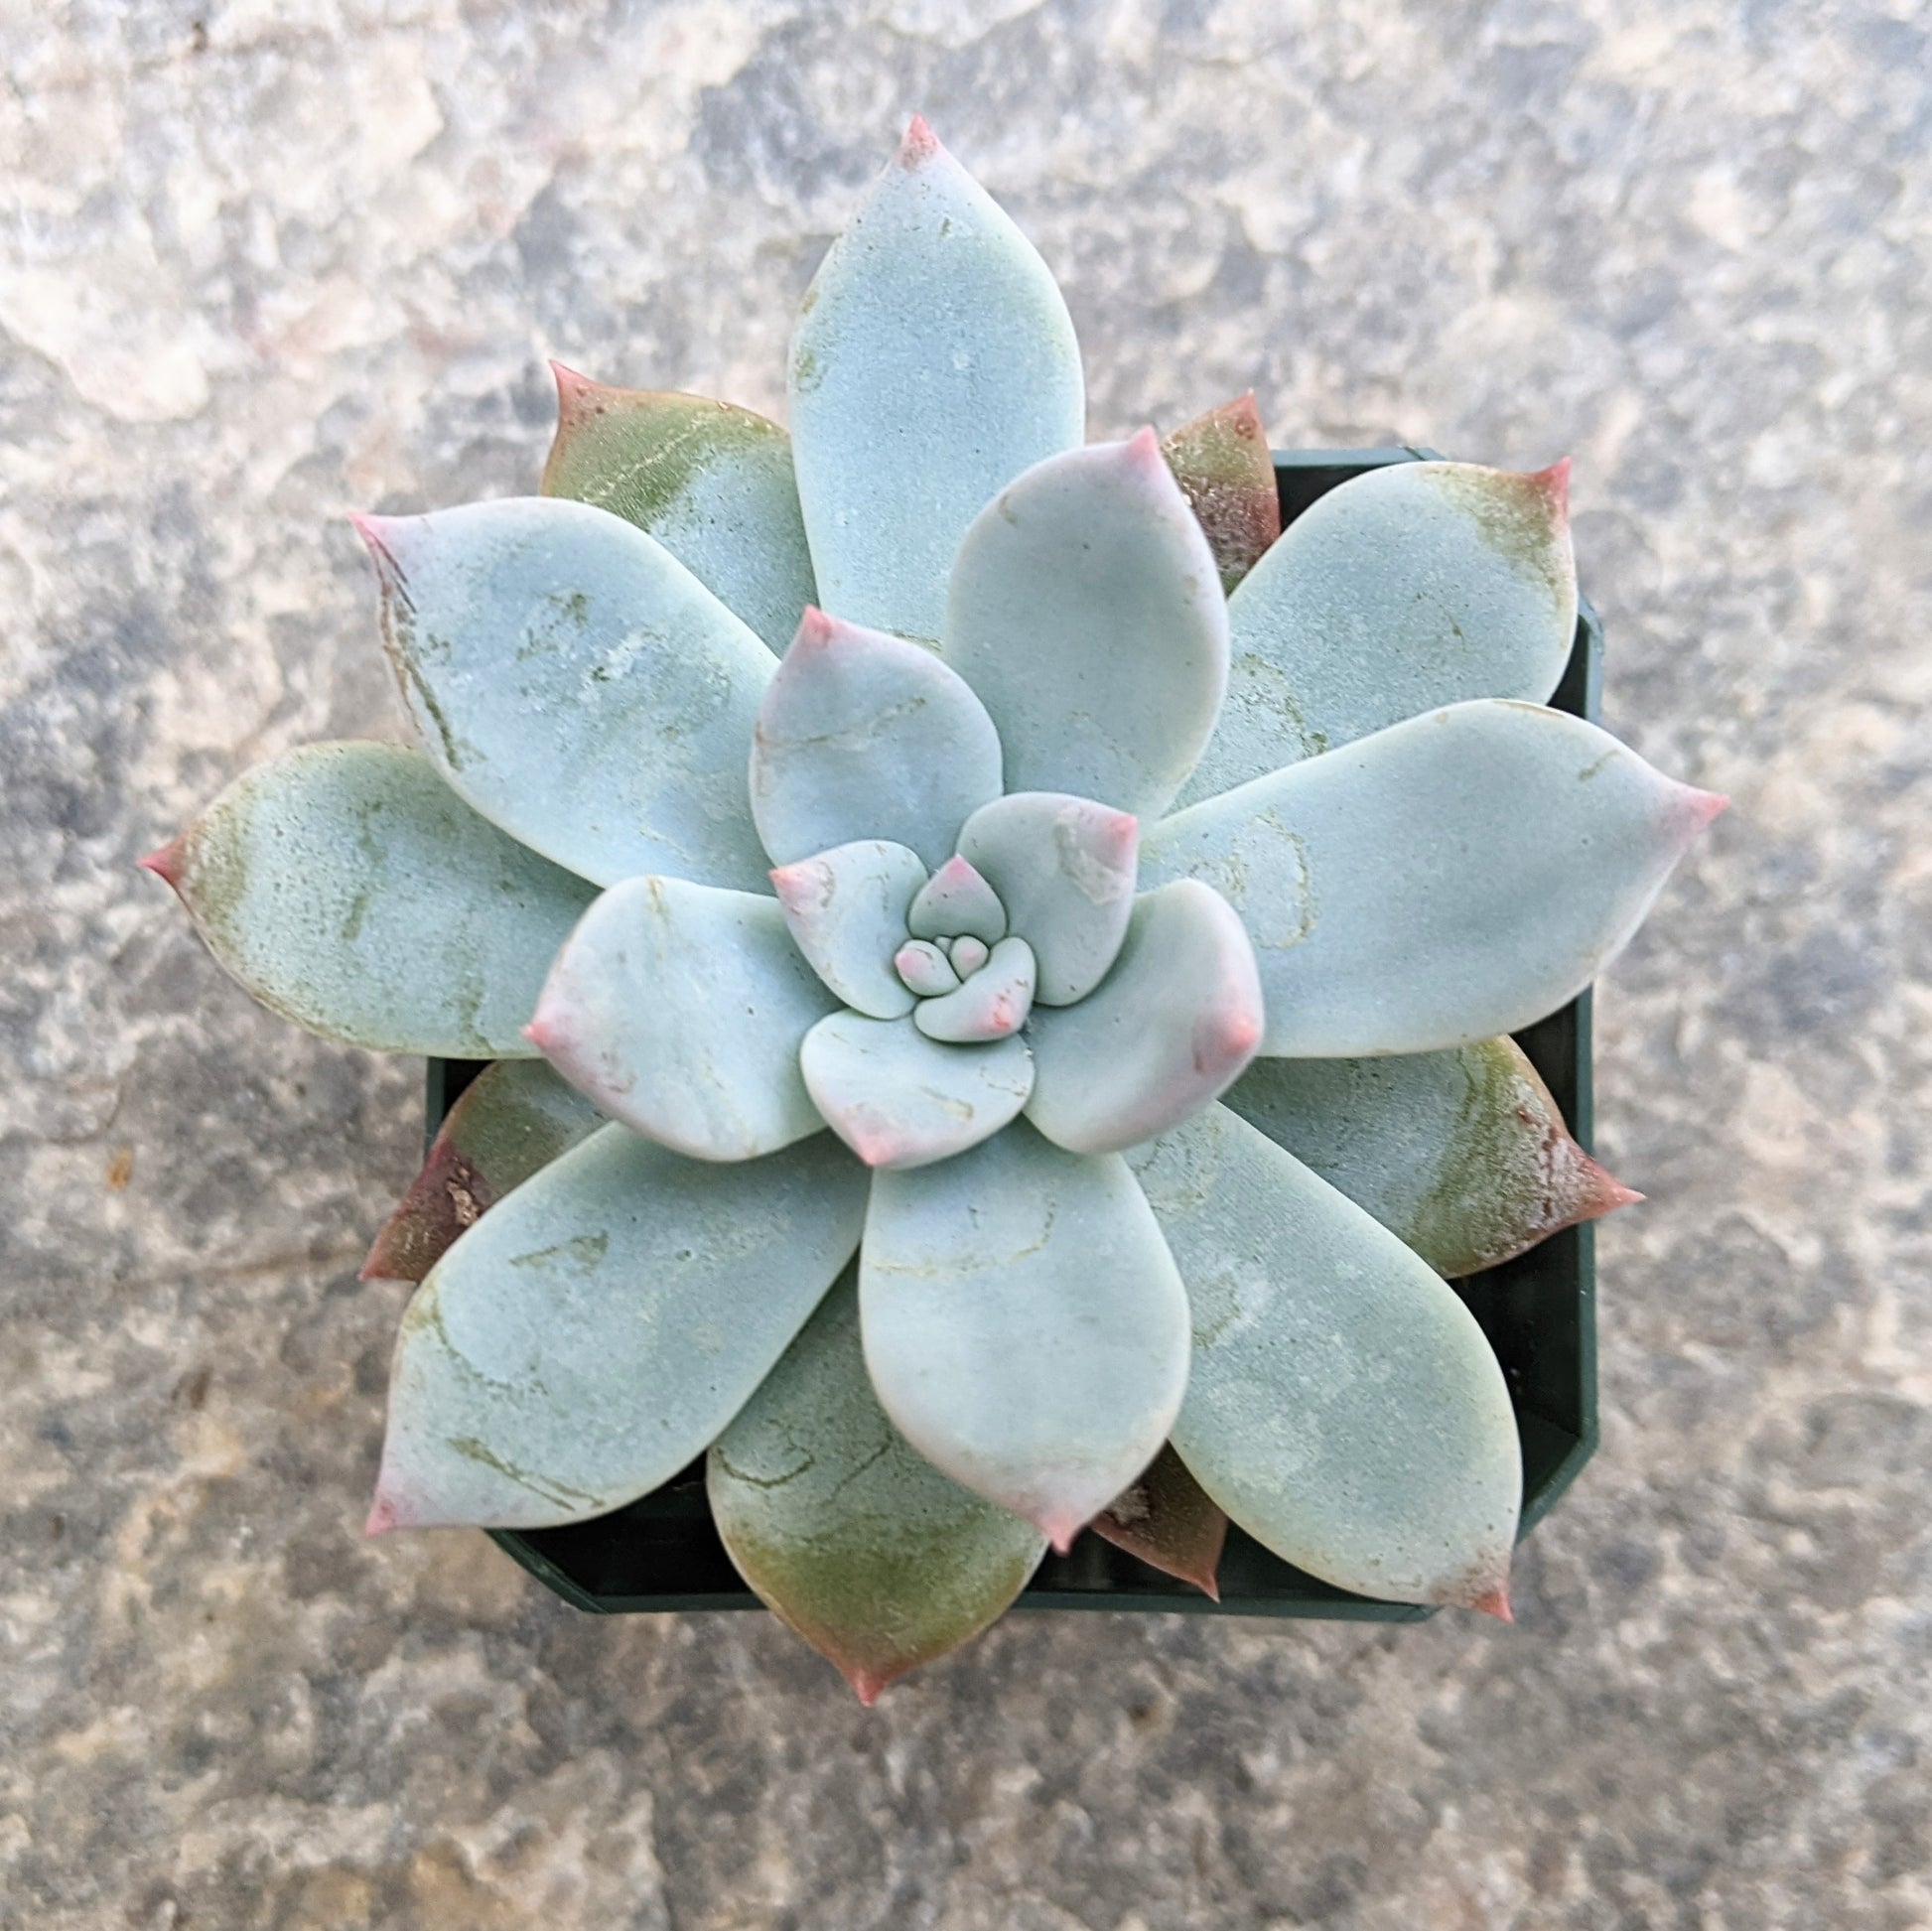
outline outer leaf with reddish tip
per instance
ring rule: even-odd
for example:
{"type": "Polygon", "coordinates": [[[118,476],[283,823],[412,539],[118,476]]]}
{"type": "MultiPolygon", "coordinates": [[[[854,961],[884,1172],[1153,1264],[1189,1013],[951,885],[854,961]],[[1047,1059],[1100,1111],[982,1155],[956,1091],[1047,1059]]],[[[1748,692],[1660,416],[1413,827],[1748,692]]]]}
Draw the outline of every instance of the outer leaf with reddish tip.
{"type": "Polygon", "coordinates": [[[960,828],[969,814],[1001,792],[1000,740],[983,706],[961,678],[923,646],[838,621],[814,610],[807,613],[758,713],[750,776],[753,814],[771,861],[782,866],[855,840],[891,837],[912,848],[930,869],[950,857],[960,828]]]}
{"type": "Polygon", "coordinates": [[[714,1520],[733,1563],[768,1607],[840,1670],[865,1705],[905,1671],[951,1651],[989,1625],[1015,1599],[1045,1550],[1045,1540],[1029,1524],[950,1481],[905,1443],[879,1405],[866,1374],[855,1286],[849,1276],[831,1294],[708,1456],[707,1489],[714,1520]]]}
{"type": "Polygon", "coordinates": [[[505,836],[451,792],[420,754],[387,744],[350,742],[307,746],[244,773],[179,839],[141,863],[174,886],[215,958],[262,1004],[325,1037],[375,1049],[466,1058],[531,1055],[521,1034],[554,951],[592,896],[591,888],[505,836]]]}
{"type": "Polygon", "coordinates": [[[912,1009],[913,997],[895,966],[895,955],[905,933],[907,907],[926,881],[926,867],[909,847],[878,839],[840,846],[774,871],[771,878],[792,936],[825,985],[846,1005],[881,1021],[902,1017],[912,1009]]]}
{"type": "Polygon", "coordinates": [[[1241,915],[1258,956],[1268,1015],[1263,1053],[1299,1057],[1345,1057],[1438,1050],[1516,1031],[1555,1010],[1587,984],[1635,931],[1677,860],[1725,801],[1669,779],[1594,725],[1533,705],[1479,700],[1426,715],[1183,810],[1146,832],[1141,853],[1144,883],[1192,876],[1218,889],[1241,915]]]}
{"type": "MultiPolygon", "coordinates": [[[[987,958],[956,991],[921,1001],[912,1014],[918,1031],[933,1040],[964,1044],[1004,1039],[1024,1027],[1033,1009],[1037,975],[1034,951],[1023,937],[1009,936],[992,947],[987,958]]],[[[955,950],[964,950],[975,942],[962,938],[955,950]]]]}
{"type": "Polygon", "coordinates": [[[967,1049],[931,1040],[908,1019],[887,1022],[843,1011],[823,1020],[806,1035],[799,1057],[806,1087],[823,1118],[870,1168],[905,1170],[944,1160],[991,1137],[1018,1115],[1032,1088],[1035,1068],[1025,1041],[1011,1036],[967,1049]]]}
{"type": "Polygon", "coordinates": [[[1569,1134],[1553,1098],[1521,1049],[1505,1037],[1443,1052],[1338,1060],[1260,1059],[1225,1095],[1227,1105],[1373,1215],[1441,1273],[1455,1278],[1497,1265],[1562,1229],[1641,1198],[1607,1174],[1569,1134]]]}
{"type": "Polygon", "coordinates": [[[1077,344],[1060,294],[1035,250],[917,119],[901,150],[822,263],[805,301],[791,345],[789,386],[794,462],[821,601],[844,619],[903,635],[935,639],[940,633],[949,571],[968,525],[995,493],[1031,465],[1084,439],[1084,398],[1077,344]]]}
{"type": "Polygon", "coordinates": [[[614,1118],[698,1161],[741,1161],[773,1152],[823,1127],[797,1068],[798,1047],[811,1027],[839,1004],[798,952],[776,900],[664,879],[640,877],[601,895],[558,956],[527,1034],[565,1078],[614,1118]]]}
{"type": "Polygon", "coordinates": [[[943,653],[976,690],[1000,731],[1008,790],[1068,792],[1147,817],[1164,809],[1177,793],[1209,740],[1228,676],[1227,608],[1208,543],[1162,456],[1152,430],[1123,443],[1100,444],[1048,459],[1014,481],[977,516],[960,549],[948,600],[943,653]]]}
{"type": "Polygon", "coordinates": [[[1282,534],[1280,500],[1272,457],[1251,390],[1182,426],[1163,441],[1163,451],[1212,549],[1224,591],[1231,592],[1282,534]]]}
{"type": "Polygon", "coordinates": [[[1505,1585],[1522,1489],[1517,1430],[1504,1378],[1475,1320],[1448,1285],[1375,1220],[1227,1109],[1216,1105],[1133,1155],[1133,1165],[1188,1286],[1194,1333],[1189,1385],[1172,1441],[1194,1477],[1235,1522],[1282,1558],[1338,1586],[1383,1599],[1477,1606],[1505,1585]]]}
{"type": "Polygon", "coordinates": [[[1459,699],[1492,697],[1544,702],[1555,688],[1573,647],[1577,616],[1576,578],[1567,511],[1567,463],[1536,475],[1519,475],[1470,464],[1397,463],[1365,473],[1328,492],[1294,522],[1229,600],[1232,670],[1219,728],[1184,796],[1189,803],[1459,699]]]}
{"type": "Polygon", "coordinates": [[[771,648],[780,653],[816,596],[786,433],[752,411],[694,395],[607,387],[553,362],[559,390],[559,426],[541,483],[543,495],[573,498],[607,510],[650,533],[771,648]]]}
{"type": "Polygon", "coordinates": [[[1104,977],[1119,952],[1132,908],[1138,852],[1138,823],[1131,814],[1063,793],[1018,792],[984,806],[969,819],[959,835],[959,854],[981,873],[1002,903],[1009,928],[1029,941],[1038,962],[1038,999],[1047,1006],[1066,1005],[1085,997],[1104,977]]]}
{"type": "Polygon", "coordinates": [[[602,1114],[543,1061],[505,1061],[487,1067],[461,1094],[441,1125],[419,1175],[378,1234],[361,1271],[362,1278],[420,1282],[451,1245],[505,1194],[605,1124],[602,1114]]]}
{"type": "Polygon", "coordinates": [[[1199,1485],[1169,1444],[1138,1480],[1091,1523],[1095,1534],[1163,1572],[1193,1585],[1214,1600],[1220,1599],[1216,1576],[1227,1527],[1227,1515],[1199,1485]]]}
{"type": "Polygon", "coordinates": [[[421,746],[460,795],[522,842],[599,884],[651,872],[725,887],[763,889],[765,866],[745,798],[742,762],[764,689],[777,668],[769,650],[655,539],[615,515],[577,502],[532,497],[474,504],[418,517],[357,519],[381,575],[383,634],[421,746]]]}
{"type": "Polygon", "coordinates": [[[1018,1120],[998,1137],[935,1167],[876,1174],[861,1256],[861,1307],[867,1362],[882,1404],[914,1448],[955,1480],[1036,1524],[1058,1549],[1135,1479],[1157,1452],[1178,1408],[1187,1372],[1187,1296],[1158,1227],[1123,1160],[1065,1154],[1018,1120]]]}
{"type": "Polygon", "coordinates": [[[1027,1116],[1050,1141],[1075,1153],[1117,1153],[1177,1125],[1218,1096],[1252,1060],[1263,1034],[1263,1002],[1253,950],[1237,915],[1218,894],[1192,880],[1181,880],[1136,899],[1121,957],[1098,990],[1075,1007],[1038,1013],[1031,1033],[1037,1072],[1027,1116]]]}
{"type": "Polygon", "coordinates": [[[582,1520],[614,1509],[661,1484],[709,1445],[756,1390],[848,1261],[859,1237],[866,1190],[865,1171],[829,1136],[750,1164],[695,1164],[614,1125],[606,1127],[518,1187],[447,1254],[419,1288],[403,1316],[391,1379],[388,1425],[371,1530],[465,1524],[529,1528],[582,1520]]]}

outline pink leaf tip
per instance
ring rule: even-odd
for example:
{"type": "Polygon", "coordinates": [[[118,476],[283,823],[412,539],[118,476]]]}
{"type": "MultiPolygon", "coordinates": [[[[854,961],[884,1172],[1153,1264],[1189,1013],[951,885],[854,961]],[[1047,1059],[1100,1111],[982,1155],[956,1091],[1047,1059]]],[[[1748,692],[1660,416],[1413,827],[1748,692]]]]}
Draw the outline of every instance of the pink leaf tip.
{"type": "Polygon", "coordinates": [[[186,834],[182,834],[160,847],[136,860],[136,866],[156,875],[172,888],[179,891],[186,855],[186,834]]]}
{"type": "Polygon", "coordinates": [[[803,612],[793,641],[793,648],[823,648],[831,643],[839,627],[837,621],[816,605],[808,605],[803,612]]]}
{"type": "Polygon", "coordinates": [[[1573,459],[1565,457],[1542,471],[1533,474],[1528,480],[1549,498],[1557,516],[1568,516],[1569,486],[1573,459]]]}
{"type": "Polygon", "coordinates": [[[374,1537],[391,1531],[404,1525],[392,1499],[379,1487],[363,1529],[364,1537],[374,1537]]]}
{"type": "Polygon", "coordinates": [[[892,1679],[860,1668],[843,1671],[850,1686],[864,1707],[871,1708],[892,1679]]]}
{"type": "Polygon", "coordinates": [[[552,359],[549,364],[558,389],[558,409],[560,426],[574,426],[600,411],[595,401],[600,385],[559,361],[552,359]]]}
{"type": "Polygon", "coordinates": [[[1731,799],[1727,796],[1687,786],[1687,794],[1684,800],[1686,811],[1700,829],[1708,825],[1728,808],[1731,799]]]}
{"type": "Polygon", "coordinates": [[[910,170],[920,166],[940,151],[940,143],[922,114],[914,113],[909,120],[897,157],[900,166],[910,170]]]}
{"type": "Polygon", "coordinates": [[[1162,452],[1158,434],[1152,426],[1145,426],[1128,439],[1125,445],[1125,454],[1130,460],[1144,468],[1158,468],[1164,475],[1168,475],[1168,466],[1162,452]]]}
{"type": "Polygon", "coordinates": [[[1646,1195],[1620,1182],[1587,1154],[1580,1157],[1582,1218],[1594,1219],[1622,1207],[1642,1202],[1646,1195]]]}
{"type": "Polygon", "coordinates": [[[1490,1615],[1507,1624],[1513,1624],[1514,1620],[1506,1584],[1500,1584],[1473,1600],[1468,1606],[1480,1612],[1490,1615]]]}
{"type": "Polygon", "coordinates": [[[1086,1518],[1044,1508],[1031,1518],[1047,1540],[1055,1553],[1062,1556],[1067,1554],[1076,1538],[1087,1525],[1086,1518]]]}

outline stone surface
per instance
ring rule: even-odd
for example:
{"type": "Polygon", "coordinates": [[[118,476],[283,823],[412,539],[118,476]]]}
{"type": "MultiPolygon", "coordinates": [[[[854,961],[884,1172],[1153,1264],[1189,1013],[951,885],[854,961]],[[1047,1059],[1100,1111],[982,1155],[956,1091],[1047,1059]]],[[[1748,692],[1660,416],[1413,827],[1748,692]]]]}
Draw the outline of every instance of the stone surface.
{"type": "Polygon", "coordinates": [[[0,210],[0,1280],[5,1283],[0,1925],[46,1931],[544,1926],[1078,1931],[1921,1927],[1932,1921],[1932,1352],[1929,528],[1932,524],[1932,20],[1915,0],[5,0],[0,210]],[[765,1617],[589,1620],[549,1599],[472,1534],[361,1541],[397,1292],[354,1279],[364,1243],[416,1166],[419,1069],[310,1042],[226,984],[136,857],[254,759],[315,737],[397,732],[350,507],[402,511],[531,486],[549,439],[548,353],[607,381],[712,391],[777,413],[788,317],[820,251],[914,106],[1000,194],[1061,277],[1087,349],[1094,435],[1176,423],[1253,382],[1277,443],[1418,442],[1516,468],[1574,453],[1581,569],[1611,635],[1610,722],[1658,764],[1737,799],[1603,989],[1600,1151],[1649,1200],[1602,1235],[1603,1453],[1521,1556],[1515,1629],[1452,1615],[1413,1629],[1024,1614],[861,1712],[833,1673],[765,1617]]]}

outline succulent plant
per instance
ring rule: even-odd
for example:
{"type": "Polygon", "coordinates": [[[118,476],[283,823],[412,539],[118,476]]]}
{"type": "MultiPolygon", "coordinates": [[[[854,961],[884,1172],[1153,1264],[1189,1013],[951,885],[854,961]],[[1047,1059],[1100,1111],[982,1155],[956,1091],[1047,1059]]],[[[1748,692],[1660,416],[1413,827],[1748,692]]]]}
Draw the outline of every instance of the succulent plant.
{"type": "Polygon", "coordinates": [[[750,1585],[871,1698],[884,1682],[975,1633],[1012,1601],[1042,1554],[1088,1526],[1209,1589],[1227,1517],[1314,1576],[1384,1598],[1506,1610],[1521,1475],[1509,1394],[1479,1328],[1446,1281],[1632,1196],[1585,1156],[1508,1034],[1570,1000],[1634,930],[1678,856],[1722,801],[1666,778],[1597,728],[1544,707],[1571,650],[1577,604],[1563,465],[1530,476],[1436,461],[1381,468],[1331,491],[1281,534],[1272,465],[1251,396],[1175,433],[1087,446],[1075,335],[1047,268],[918,120],[806,295],[790,358],[791,433],[724,403],[606,388],[560,368],[560,426],[540,496],[356,522],[377,564],[384,635],[416,747],[347,743],[301,749],[245,775],[148,865],[175,886],[215,955],[258,999],[331,1039],[497,1063],[458,1103],[364,1272],[419,1283],[402,1320],[371,1527],[565,1524],[626,1504],[706,1450],[716,1523],[750,1585]]]}

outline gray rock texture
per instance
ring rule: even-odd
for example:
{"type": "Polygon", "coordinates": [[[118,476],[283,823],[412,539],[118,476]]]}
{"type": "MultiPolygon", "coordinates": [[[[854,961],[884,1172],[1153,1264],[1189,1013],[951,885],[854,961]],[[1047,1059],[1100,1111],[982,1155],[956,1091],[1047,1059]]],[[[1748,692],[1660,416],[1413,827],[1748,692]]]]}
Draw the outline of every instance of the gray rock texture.
{"type": "Polygon", "coordinates": [[[1905,0],[3,0],[0,131],[0,1281],[2,1285],[0,1925],[21,1931],[292,1931],[298,1927],[1095,1931],[1932,1926],[1932,14],[1905,0]],[[833,1673],[764,1616],[597,1621],[560,1606],[474,1534],[361,1541],[397,1292],[354,1279],[366,1238],[415,1166],[420,1068],[319,1044],[251,1006],[133,862],[253,759],[324,735],[399,735],[348,508],[407,509],[530,487],[549,438],[548,353],[610,380],[712,391],[778,414],[788,318],[826,241],[915,106],[1004,200],[1062,278],[1089,356],[1095,434],[1174,420],[1254,383],[1277,443],[1412,441],[1518,467],[1576,454],[1580,559],[1610,631],[1609,722],[1656,762],[1736,799],[1601,992],[1600,1151],[1651,1201],[1602,1233],[1603,1452],[1522,1554],[1515,1629],[1453,1615],[1417,1628],[1024,1615],[861,1713],[833,1673]]]}

